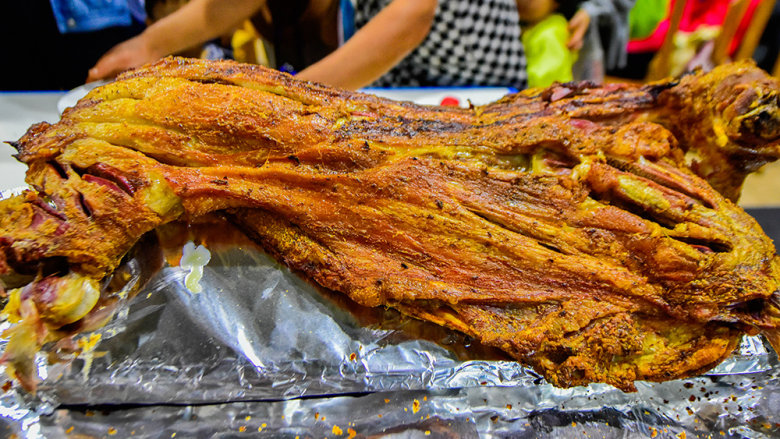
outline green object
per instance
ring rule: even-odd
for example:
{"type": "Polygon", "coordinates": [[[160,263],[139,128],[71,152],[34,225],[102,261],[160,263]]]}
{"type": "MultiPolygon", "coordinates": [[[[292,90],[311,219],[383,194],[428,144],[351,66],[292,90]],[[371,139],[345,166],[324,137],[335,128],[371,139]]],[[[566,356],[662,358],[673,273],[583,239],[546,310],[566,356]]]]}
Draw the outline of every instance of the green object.
{"type": "Polygon", "coordinates": [[[572,69],[577,57],[575,53],[568,49],[566,45],[569,38],[568,22],[561,14],[552,14],[523,32],[522,40],[527,60],[528,85],[530,88],[537,87],[545,87],[555,82],[567,82],[573,80],[572,69]]]}
{"type": "Polygon", "coordinates": [[[655,30],[660,22],[667,17],[670,0],[637,0],[634,6],[629,13],[629,35],[630,39],[643,39],[651,35],[655,30]]]}

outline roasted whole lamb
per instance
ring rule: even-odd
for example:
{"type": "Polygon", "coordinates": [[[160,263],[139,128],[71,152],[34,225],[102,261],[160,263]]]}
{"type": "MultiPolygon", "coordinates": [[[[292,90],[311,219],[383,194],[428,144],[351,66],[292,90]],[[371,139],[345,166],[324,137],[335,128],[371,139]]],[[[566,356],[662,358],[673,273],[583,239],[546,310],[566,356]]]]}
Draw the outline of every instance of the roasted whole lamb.
{"type": "Polygon", "coordinates": [[[0,202],[0,272],[7,301],[4,314],[15,325],[3,334],[10,339],[1,360],[28,390],[35,387],[33,356],[43,345],[100,325],[109,314],[101,284],[143,234],[169,221],[188,221],[219,210],[278,259],[322,287],[343,293],[364,306],[390,306],[414,317],[455,329],[503,350],[561,387],[603,382],[631,391],[635,380],[661,381],[701,374],[730,355],[743,334],[764,334],[776,349],[780,348],[780,260],[772,243],[752,218],[735,204],[745,175],[780,156],[779,83],[750,64],[735,64],[643,86],[572,83],[520,92],[488,105],[468,108],[428,107],[329,88],[257,66],[170,58],[125,74],[90,93],[55,124],[36,124],[14,145],[27,170],[28,191],[0,202]]]}

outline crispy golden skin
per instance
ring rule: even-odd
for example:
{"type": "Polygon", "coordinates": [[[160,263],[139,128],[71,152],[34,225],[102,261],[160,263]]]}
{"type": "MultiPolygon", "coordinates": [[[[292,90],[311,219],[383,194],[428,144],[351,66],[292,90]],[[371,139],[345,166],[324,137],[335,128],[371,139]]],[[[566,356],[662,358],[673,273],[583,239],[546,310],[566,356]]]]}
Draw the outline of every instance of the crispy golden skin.
{"type": "Polygon", "coordinates": [[[660,381],[700,374],[730,355],[743,333],[765,333],[778,348],[780,257],[757,223],[733,203],[746,173],[779,156],[778,83],[750,65],[741,64],[645,86],[568,84],[512,95],[493,104],[466,109],[417,106],[297,81],[290,76],[254,66],[171,58],[124,75],[115,82],[93,91],[56,124],[35,126],[18,142],[19,158],[30,166],[26,180],[34,190],[0,203],[0,273],[44,274],[13,291],[6,313],[18,322],[4,357],[27,387],[33,386],[29,357],[44,341],[64,336],[58,329],[94,312],[73,304],[76,293],[62,294],[76,280],[45,275],[56,267],[67,267],[79,281],[103,279],[143,233],[174,219],[190,219],[221,210],[282,261],[324,287],[344,293],[361,305],[394,307],[407,314],[462,331],[529,364],[557,386],[605,382],[630,391],[635,380],[660,381]]]}

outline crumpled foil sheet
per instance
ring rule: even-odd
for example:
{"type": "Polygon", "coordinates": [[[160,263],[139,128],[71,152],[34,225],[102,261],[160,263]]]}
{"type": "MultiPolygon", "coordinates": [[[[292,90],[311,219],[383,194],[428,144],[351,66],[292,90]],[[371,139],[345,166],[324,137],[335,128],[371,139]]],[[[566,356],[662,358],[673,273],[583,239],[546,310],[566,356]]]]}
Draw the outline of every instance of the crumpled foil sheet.
{"type": "Polygon", "coordinates": [[[771,437],[780,434],[780,370],[776,354],[758,337],[746,337],[737,354],[703,377],[657,384],[639,383],[637,393],[625,393],[603,384],[561,390],[547,384],[537,374],[513,361],[468,359],[471,341],[459,334],[416,326],[392,311],[362,310],[345,299],[322,292],[282,267],[249,242],[214,247],[200,283],[202,291],[195,294],[184,285],[188,270],[167,264],[101,333],[102,339],[93,352],[51,366],[39,355],[40,387],[34,397],[14,387],[0,397],[0,437],[82,437],[230,437],[263,432],[275,437],[367,437],[387,435],[394,437],[475,437],[656,437],[771,437]]]}
{"type": "Polygon", "coordinates": [[[63,407],[49,415],[36,417],[29,422],[30,429],[23,433],[17,429],[14,434],[26,437],[76,437],[221,438],[266,436],[283,438],[310,437],[473,438],[477,437],[516,438],[695,438],[769,438],[778,436],[777,411],[780,398],[778,376],[776,372],[701,378],[652,385],[640,383],[638,393],[628,394],[604,385],[565,390],[546,385],[511,387],[484,386],[441,390],[403,390],[399,391],[263,402],[237,402],[221,404],[102,407],[63,407]]]}

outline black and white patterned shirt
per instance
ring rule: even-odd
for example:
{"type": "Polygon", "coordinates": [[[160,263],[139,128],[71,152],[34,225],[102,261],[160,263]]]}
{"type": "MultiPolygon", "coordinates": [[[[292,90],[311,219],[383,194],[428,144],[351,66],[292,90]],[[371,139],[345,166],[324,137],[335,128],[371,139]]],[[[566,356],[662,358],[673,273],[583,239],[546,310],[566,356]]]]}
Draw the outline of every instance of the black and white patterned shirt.
{"type": "MultiPolygon", "coordinates": [[[[424,41],[396,66],[371,85],[376,87],[403,86],[503,86],[524,89],[527,83],[526,60],[520,37],[520,24],[515,0],[439,0],[434,20],[430,31],[424,41]]],[[[358,30],[393,0],[355,0],[355,26],[358,30]]]]}

